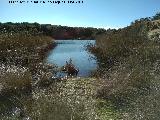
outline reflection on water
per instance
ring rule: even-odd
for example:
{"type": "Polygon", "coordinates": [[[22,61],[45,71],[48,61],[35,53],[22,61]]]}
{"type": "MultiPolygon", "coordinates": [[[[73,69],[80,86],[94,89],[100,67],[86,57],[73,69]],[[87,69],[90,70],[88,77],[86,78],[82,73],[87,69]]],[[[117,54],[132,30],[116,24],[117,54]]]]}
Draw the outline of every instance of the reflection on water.
{"type": "Polygon", "coordinates": [[[73,64],[77,67],[78,67],[80,71],[78,76],[88,76],[92,70],[96,69],[96,61],[95,59],[91,59],[92,57],[94,58],[94,56],[86,51],[85,46],[89,44],[95,44],[95,40],[56,40],[57,44],[57,46],[56,48],[52,50],[47,58],[47,63],[54,64],[58,65],[60,67],[64,65],[65,65],[66,61],[67,61],[71,58],[73,60],[73,64]]]}

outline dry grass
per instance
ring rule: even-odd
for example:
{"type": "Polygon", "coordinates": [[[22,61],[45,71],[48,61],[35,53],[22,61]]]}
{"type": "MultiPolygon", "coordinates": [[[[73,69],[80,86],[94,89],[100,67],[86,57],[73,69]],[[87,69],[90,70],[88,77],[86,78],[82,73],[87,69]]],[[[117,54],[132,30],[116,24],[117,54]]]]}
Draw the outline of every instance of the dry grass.
{"type": "Polygon", "coordinates": [[[30,91],[31,89],[31,84],[32,80],[31,75],[28,70],[27,68],[20,68],[16,66],[9,66],[1,65],[0,74],[1,72],[0,77],[0,82],[2,86],[1,93],[2,94],[11,94],[15,93],[13,94],[18,94],[22,92],[23,91],[30,91]]]}

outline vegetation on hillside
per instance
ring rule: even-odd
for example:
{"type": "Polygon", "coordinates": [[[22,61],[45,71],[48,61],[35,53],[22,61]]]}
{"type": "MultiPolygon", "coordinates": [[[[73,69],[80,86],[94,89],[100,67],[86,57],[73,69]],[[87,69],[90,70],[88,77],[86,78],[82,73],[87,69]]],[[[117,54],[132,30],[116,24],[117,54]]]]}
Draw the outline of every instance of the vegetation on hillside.
{"type": "Polygon", "coordinates": [[[103,34],[98,36],[96,42],[96,46],[92,46],[89,50],[96,55],[99,66],[96,76],[100,77],[101,80],[104,81],[104,86],[99,89],[97,93],[97,97],[103,99],[108,102],[108,101],[112,103],[118,110],[124,112],[124,119],[140,119],[144,120],[149,119],[155,120],[159,118],[159,111],[160,89],[159,72],[158,74],[160,63],[159,64],[160,56],[160,31],[159,33],[160,26],[159,13],[157,15],[151,18],[146,18],[138,20],[134,22],[129,26],[125,28],[116,30],[108,30],[103,34]]]}
{"type": "Polygon", "coordinates": [[[0,113],[3,113],[10,106],[14,106],[14,97],[19,97],[25,94],[31,94],[32,91],[34,86],[40,86],[40,83],[44,83],[48,82],[48,78],[51,77],[51,74],[48,74],[54,70],[54,66],[52,66],[53,70],[49,70],[49,65],[43,63],[43,60],[48,50],[52,49],[55,45],[53,39],[53,38],[44,35],[38,34],[34,35],[28,32],[18,31],[15,33],[9,31],[5,31],[5,32],[1,31],[0,36],[0,89],[0,113]],[[5,102],[9,100],[10,102],[8,103],[5,102]],[[6,104],[7,106],[4,105],[6,104]]]}
{"type": "Polygon", "coordinates": [[[0,23],[0,34],[3,33],[7,32],[14,33],[18,33],[16,32],[22,31],[28,34],[28,33],[34,35],[41,34],[52,37],[52,38],[57,39],[89,39],[95,39],[95,36],[106,31],[105,29],[100,29],[88,27],[89,28],[81,27],[71,27],[56,25],[47,24],[29,23],[25,22],[21,23],[16,23],[9,22],[5,23],[0,23]]]}
{"type": "Polygon", "coordinates": [[[137,20],[128,27],[116,30],[115,29],[106,31],[102,29],[84,28],[74,28],[58,26],[24,23],[0,23],[0,53],[0,119],[4,120],[23,119],[32,119],[39,120],[43,119],[54,120],[107,120],[113,119],[116,120],[120,119],[133,120],[137,119],[142,120],[155,120],[159,119],[160,95],[160,83],[159,79],[160,65],[160,26],[159,13],[154,16],[155,17],[137,20]],[[57,39],[62,39],[79,38],[84,39],[96,37],[96,45],[89,48],[92,53],[94,53],[97,58],[98,66],[99,67],[95,73],[94,72],[95,78],[71,78],[63,81],[54,78],[56,66],[53,66],[43,63],[43,59],[47,51],[53,47],[54,47],[52,38],[47,36],[55,37],[57,39]]]}

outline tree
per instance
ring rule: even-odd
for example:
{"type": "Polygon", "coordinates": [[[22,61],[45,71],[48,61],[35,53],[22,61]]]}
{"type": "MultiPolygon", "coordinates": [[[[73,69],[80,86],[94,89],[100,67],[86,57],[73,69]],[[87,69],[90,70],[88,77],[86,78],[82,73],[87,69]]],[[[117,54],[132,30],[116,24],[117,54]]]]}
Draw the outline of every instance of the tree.
{"type": "Polygon", "coordinates": [[[154,17],[153,15],[153,20],[159,20],[160,18],[160,12],[158,12],[154,17]]]}

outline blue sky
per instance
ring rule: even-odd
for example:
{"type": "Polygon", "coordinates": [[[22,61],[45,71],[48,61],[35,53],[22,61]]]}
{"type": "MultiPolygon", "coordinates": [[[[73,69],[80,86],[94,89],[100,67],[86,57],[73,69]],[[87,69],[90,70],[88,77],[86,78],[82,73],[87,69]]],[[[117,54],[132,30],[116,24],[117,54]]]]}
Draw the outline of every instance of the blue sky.
{"type": "MultiPolygon", "coordinates": [[[[149,17],[154,15],[158,12],[160,12],[160,0],[82,0],[85,2],[82,4],[58,4],[48,4],[50,3],[42,4],[26,3],[22,4],[18,3],[19,4],[9,4],[9,0],[0,0],[0,22],[36,22],[44,24],[62,25],[69,26],[87,27],[108,28],[117,28],[124,27],[128,25],[133,21],[140,18],[149,17]]],[[[49,0],[45,0],[43,1],[47,1],[49,0]]],[[[27,0],[30,1],[32,0],[27,0]]],[[[42,0],[37,0],[40,1],[42,0]]]]}

